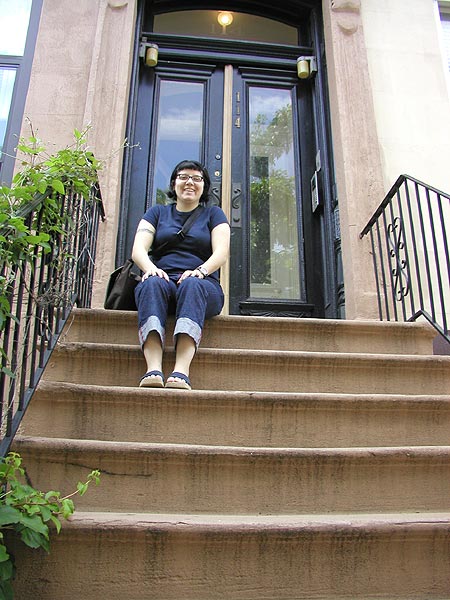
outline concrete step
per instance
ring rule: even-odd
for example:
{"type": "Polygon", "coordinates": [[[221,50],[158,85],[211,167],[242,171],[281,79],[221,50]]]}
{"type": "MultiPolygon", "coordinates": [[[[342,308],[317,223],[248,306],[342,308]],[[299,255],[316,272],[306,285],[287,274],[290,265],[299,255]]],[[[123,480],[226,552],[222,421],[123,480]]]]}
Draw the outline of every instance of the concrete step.
{"type": "Polygon", "coordinates": [[[81,510],[136,512],[174,512],[246,514],[283,514],[353,512],[440,511],[447,509],[450,495],[450,446],[437,446],[386,448],[268,448],[108,442],[31,437],[17,437],[13,449],[21,454],[32,484],[40,489],[56,489],[69,492],[74,481],[81,480],[92,468],[102,471],[102,483],[77,501],[81,510]]]}
{"type": "Polygon", "coordinates": [[[183,391],[117,387],[43,381],[32,399],[21,428],[22,434],[29,436],[183,444],[285,447],[322,447],[444,445],[449,443],[450,419],[450,396],[419,396],[391,395],[254,392],[196,390],[187,394],[183,391]]]}
{"type": "MultiPolygon", "coordinates": [[[[185,600],[376,600],[449,600],[450,528],[450,446],[448,440],[450,420],[450,357],[432,357],[433,332],[428,325],[273,318],[218,317],[208,322],[191,373],[194,391],[140,389],[137,385],[146,368],[137,340],[136,313],[77,309],[72,315],[29,408],[13,449],[22,455],[30,483],[41,490],[56,489],[68,494],[93,468],[102,471],[101,483],[76,500],[76,514],[53,539],[51,557],[26,549],[16,549],[19,578],[16,582],[16,598],[76,599],[185,600]]],[[[169,346],[163,367],[167,376],[175,358],[169,346]]]]}
{"type": "MultiPolygon", "coordinates": [[[[407,394],[450,394],[450,357],[438,356],[392,355],[289,351],[200,349],[192,363],[191,378],[195,389],[293,392],[407,394]]],[[[61,342],[56,348],[46,369],[44,378],[51,381],[82,382],[86,384],[120,386],[136,386],[145,371],[145,363],[140,348],[132,345],[61,342]]],[[[172,370],[174,358],[173,352],[167,352],[163,367],[167,375],[172,370]]]]}
{"type": "MultiPolygon", "coordinates": [[[[201,343],[203,348],[248,349],[255,348],[269,350],[301,350],[315,352],[349,352],[401,354],[433,354],[434,331],[427,323],[404,323],[369,321],[357,321],[263,317],[219,316],[206,322],[201,343]]],[[[62,337],[63,341],[74,342],[114,343],[129,345],[138,344],[137,327],[137,313],[133,312],[92,309],[74,309],[62,337]]],[[[172,345],[173,319],[169,319],[167,330],[167,343],[172,345]]]]}
{"type": "Polygon", "coordinates": [[[58,536],[53,535],[51,556],[20,546],[15,551],[20,578],[15,584],[16,597],[20,599],[37,598],[73,600],[82,599],[135,600],[240,600],[381,600],[445,599],[449,597],[448,566],[450,562],[450,513],[310,515],[282,517],[170,514],[81,513],[77,511],[58,536]]]}

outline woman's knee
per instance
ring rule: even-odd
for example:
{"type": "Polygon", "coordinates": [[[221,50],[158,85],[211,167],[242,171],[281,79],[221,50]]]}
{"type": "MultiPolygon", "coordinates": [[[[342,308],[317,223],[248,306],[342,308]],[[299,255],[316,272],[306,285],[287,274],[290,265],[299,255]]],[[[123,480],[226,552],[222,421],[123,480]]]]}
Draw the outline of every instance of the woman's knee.
{"type": "Polygon", "coordinates": [[[150,277],[140,283],[136,289],[136,301],[138,305],[140,300],[145,298],[147,302],[149,298],[156,299],[156,298],[167,301],[170,296],[170,287],[167,281],[161,278],[154,276],[155,277],[150,277]]]}
{"type": "Polygon", "coordinates": [[[188,277],[180,284],[177,296],[177,300],[178,312],[184,312],[185,308],[194,306],[202,312],[202,316],[210,317],[219,314],[223,306],[223,292],[219,285],[214,282],[194,277],[188,277]]]}
{"type": "Polygon", "coordinates": [[[190,290],[192,289],[197,290],[202,290],[203,288],[203,284],[204,280],[200,278],[196,277],[187,277],[178,286],[179,290],[190,290]]]}
{"type": "Polygon", "coordinates": [[[207,290],[204,284],[203,280],[195,277],[188,277],[181,282],[178,286],[177,293],[177,303],[184,300],[186,298],[190,299],[194,298],[206,301],[208,294],[207,290]]]}

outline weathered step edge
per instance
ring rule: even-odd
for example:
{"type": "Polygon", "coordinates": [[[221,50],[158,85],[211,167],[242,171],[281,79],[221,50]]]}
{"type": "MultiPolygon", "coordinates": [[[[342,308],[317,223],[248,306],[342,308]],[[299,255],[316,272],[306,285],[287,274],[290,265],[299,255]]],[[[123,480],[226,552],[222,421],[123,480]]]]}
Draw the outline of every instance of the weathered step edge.
{"type": "MultiPolygon", "coordinates": [[[[450,368],[450,357],[439,355],[391,354],[376,354],[356,352],[322,352],[293,350],[249,349],[218,349],[200,348],[197,354],[212,362],[227,360],[234,363],[244,360],[252,360],[265,363],[272,361],[276,358],[281,362],[294,361],[302,358],[324,362],[328,364],[333,364],[341,359],[346,362],[353,361],[359,361],[365,363],[373,361],[380,365],[389,362],[412,364],[435,364],[450,368]]],[[[142,358],[142,353],[138,345],[83,342],[61,342],[55,349],[54,354],[71,354],[81,352],[103,354],[113,356],[127,354],[137,359],[142,358]]],[[[173,348],[169,348],[168,352],[173,352],[173,348]]]]}
{"type": "Polygon", "coordinates": [[[88,384],[59,381],[41,380],[35,394],[43,400],[46,395],[52,395],[48,398],[48,402],[76,402],[85,395],[88,397],[103,396],[99,401],[114,404],[118,399],[127,402],[141,398],[149,402],[179,402],[185,405],[190,402],[197,403],[228,404],[235,402],[253,405],[258,404],[291,404],[295,406],[302,404],[318,404],[322,408],[338,406],[344,410],[351,408],[354,404],[371,406],[385,410],[396,405],[403,409],[412,405],[426,409],[450,409],[450,395],[418,395],[375,393],[359,393],[293,392],[266,391],[224,390],[193,390],[187,395],[184,390],[170,389],[170,395],[165,395],[169,390],[158,388],[131,388],[127,386],[115,386],[88,384]]]}
{"type": "MultiPolygon", "coordinates": [[[[281,317],[246,317],[233,315],[215,317],[207,321],[204,329],[201,347],[230,347],[243,348],[260,347],[262,342],[271,344],[273,350],[294,349],[306,342],[306,347],[315,351],[325,350],[340,351],[357,352],[368,352],[379,353],[388,352],[408,354],[432,354],[435,335],[433,328],[427,323],[410,323],[386,321],[311,319],[297,319],[281,317]]],[[[98,340],[123,343],[138,343],[137,328],[137,313],[124,311],[111,311],[100,309],[75,309],[61,337],[62,341],[87,341],[98,340]],[[115,339],[110,339],[113,330],[115,339]]],[[[171,344],[173,332],[173,318],[168,319],[166,341],[171,344]]]]}
{"type": "Polygon", "coordinates": [[[450,512],[392,513],[368,513],[320,515],[311,514],[291,515],[243,515],[211,514],[205,515],[189,514],[120,513],[76,511],[64,526],[74,533],[78,532],[83,535],[96,530],[110,531],[128,536],[131,532],[145,535],[154,527],[156,531],[163,531],[177,535],[190,534],[198,535],[211,534],[223,534],[253,536],[264,532],[278,536],[285,534],[338,536],[350,537],[363,535],[423,534],[429,531],[450,533],[450,512]]]}
{"type": "Polygon", "coordinates": [[[223,598],[230,600],[293,600],[391,599],[448,598],[448,574],[450,513],[383,514],[283,517],[249,517],[217,515],[84,513],[77,511],[58,536],[52,536],[52,552],[49,558],[28,549],[17,553],[19,579],[16,588],[20,598],[36,597],[73,599],[81,597],[93,600],[98,598],[144,600],[208,600],[223,598]],[[68,556],[76,556],[77,562],[68,560],[68,556]]]}
{"type": "Polygon", "coordinates": [[[328,460],[366,460],[375,463],[387,460],[401,464],[434,460],[441,464],[450,464],[450,446],[375,447],[329,448],[287,448],[251,447],[155,443],[85,440],[77,440],[61,438],[32,437],[17,435],[13,444],[21,452],[31,452],[34,456],[48,454],[56,461],[58,455],[68,453],[81,456],[91,454],[97,457],[116,454],[120,457],[127,456],[129,460],[133,458],[139,461],[142,457],[152,455],[156,457],[163,455],[174,458],[183,456],[198,457],[204,456],[227,460],[248,460],[255,461],[261,459],[308,459],[315,462],[321,459],[328,460]]]}
{"type": "MultiPolygon", "coordinates": [[[[354,393],[367,392],[421,394],[427,393],[448,394],[450,390],[450,356],[394,355],[317,352],[220,349],[200,349],[192,365],[194,388],[207,389],[267,391],[276,389],[280,391],[314,391],[354,393]],[[211,372],[215,376],[206,376],[211,372]]],[[[127,345],[84,343],[64,343],[57,346],[44,374],[45,379],[67,381],[135,386],[144,372],[145,362],[138,346],[127,345]],[[95,362],[102,366],[98,371],[92,368],[95,362]]],[[[165,371],[170,372],[174,357],[167,352],[164,364],[165,371]]]]}
{"type": "Polygon", "coordinates": [[[104,474],[102,485],[93,489],[88,499],[79,498],[80,507],[95,510],[128,511],[133,507],[138,511],[212,513],[222,511],[232,514],[256,514],[338,512],[384,512],[404,510],[446,510],[450,493],[450,446],[375,448],[285,448],[232,447],[81,440],[17,437],[13,448],[23,456],[30,480],[43,489],[57,486],[64,491],[92,469],[98,469],[104,474]]]}
{"type": "Polygon", "coordinates": [[[103,386],[60,382],[41,381],[21,425],[21,435],[81,439],[244,446],[295,447],[323,447],[445,445],[449,442],[450,418],[450,396],[420,395],[294,393],[194,390],[187,394],[182,390],[168,392],[162,389],[103,386]]]}

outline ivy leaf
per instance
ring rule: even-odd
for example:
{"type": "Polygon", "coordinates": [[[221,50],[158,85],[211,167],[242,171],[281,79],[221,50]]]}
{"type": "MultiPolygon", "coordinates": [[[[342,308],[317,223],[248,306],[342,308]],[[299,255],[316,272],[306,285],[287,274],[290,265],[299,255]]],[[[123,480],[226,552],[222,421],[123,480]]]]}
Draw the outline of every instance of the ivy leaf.
{"type": "Polygon", "coordinates": [[[4,544],[0,544],[0,563],[7,561],[10,558],[5,545],[4,544]]]}
{"type": "Polygon", "coordinates": [[[1,597],[5,600],[13,600],[13,591],[11,585],[8,581],[2,581],[4,582],[0,582],[0,591],[2,595],[1,597]]]}
{"type": "Polygon", "coordinates": [[[39,154],[40,150],[36,148],[32,148],[23,144],[18,144],[17,149],[23,153],[25,154],[29,154],[34,155],[39,154]]]}
{"type": "Polygon", "coordinates": [[[18,500],[22,501],[28,498],[29,495],[33,493],[33,489],[29,486],[20,484],[20,483],[15,482],[11,484],[11,485],[14,495],[13,502],[14,500],[14,502],[18,500]]]}
{"type": "Polygon", "coordinates": [[[62,514],[65,520],[66,519],[67,519],[73,514],[75,509],[73,501],[69,499],[64,499],[62,502],[62,514]]]}
{"type": "Polygon", "coordinates": [[[39,513],[40,513],[40,507],[38,506],[32,505],[34,506],[27,506],[25,507],[29,516],[35,515],[39,513]]]}
{"type": "Polygon", "coordinates": [[[55,498],[53,499],[59,500],[61,493],[53,490],[49,490],[44,496],[45,500],[50,501],[50,499],[55,498]]]}
{"type": "Polygon", "coordinates": [[[13,590],[9,580],[13,579],[14,573],[14,567],[11,560],[0,565],[0,597],[3,600],[13,600],[13,590]]]}
{"type": "Polygon", "coordinates": [[[52,515],[52,511],[47,507],[49,506],[42,505],[38,507],[42,517],[42,519],[45,523],[46,522],[51,519],[52,515]]]}
{"type": "Polygon", "coordinates": [[[51,182],[51,186],[54,190],[63,195],[65,194],[65,190],[64,185],[61,180],[55,179],[54,178],[51,182]]]}
{"type": "Polygon", "coordinates": [[[88,488],[88,484],[86,483],[78,482],[77,486],[77,490],[80,496],[83,496],[86,492],[88,488]]]}
{"type": "Polygon", "coordinates": [[[17,509],[11,506],[0,506],[0,526],[11,524],[20,523],[22,516],[21,512],[17,509]]]}
{"type": "Polygon", "coordinates": [[[23,529],[20,534],[22,540],[29,548],[39,548],[41,547],[48,552],[49,550],[49,545],[48,541],[45,536],[35,531],[28,529],[23,529]]]}
{"type": "Polygon", "coordinates": [[[27,235],[23,237],[26,241],[33,245],[38,245],[41,240],[41,236],[39,235],[27,235]]]}
{"type": "Polygon", "coordinates": [[[48,536],[48,528],[46,524],[42,520],[40,517],[35,515],[30,517],[22,514],[20,521],[21,524],[25,526],[25,527],[43,535],[48,536]]]}
{"type": "Polygon", "coordinates": [[[58,535],[60,532],[62,527],[60,522],[56,516],[52,515],[51,515],[50,519],[54,524],[56,528],[58,535]]]}
{"type": "Polygon", "coordinates": [[[37,190],[42,194],[44,194],[46,191],[48,186],[46,181],[40,181],[37,186],[37,190]]]}

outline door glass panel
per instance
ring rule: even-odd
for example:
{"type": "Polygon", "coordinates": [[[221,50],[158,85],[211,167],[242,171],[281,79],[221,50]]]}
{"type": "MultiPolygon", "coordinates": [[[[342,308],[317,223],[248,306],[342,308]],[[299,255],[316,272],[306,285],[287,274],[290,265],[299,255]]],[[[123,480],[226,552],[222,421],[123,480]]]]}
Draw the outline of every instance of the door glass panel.
{"type": "Polygon", "coordinates": [[[220,25],[218,21],[219,13],[225,11],[203,10],[185,10],[155,15],[153,29],[155,33],[186,35],[242,40],[247,41],[257,41],[289,45],[298,45],[298,32],[296,28],[274,20],[254,15],[236,12],[231,12],[232,22],[226,26],[220,25]]]}
{"type": "Polygon", "coordinates": [[[171,173],[176,164],[182,160],[187,159],[200,161],[203,141],[203,112],[205,87],[204,83],[169,80],[161,80],[160,83],[155,152],[155,171],[153,197],[153,203],[163,204],[167,202],[166,192],[168,188],[171,173]]]}
{"type": "Polygon", "coordinates": [[[6,55],[23,56],[25,45],[30,15],[32,0],[0,0],[0,54],[6,55]]]}
{"type": "Polygon", "coordinates": [[[0,67],[0,155],[3,148],[6,130],[13,92],[16,73],[16,69],[12,67],[0,67]]]}
{"type": "Polygon", "coordinates": [[[274,299],[300,299],[299,258],[296,192],[295,187],[295,165],[293,147],[293,126],[291,90],[252,86],[249,90],[249,153],[250,179],[249,183],[250,195],[250,293],[252,297],[274,299]]]}

